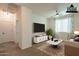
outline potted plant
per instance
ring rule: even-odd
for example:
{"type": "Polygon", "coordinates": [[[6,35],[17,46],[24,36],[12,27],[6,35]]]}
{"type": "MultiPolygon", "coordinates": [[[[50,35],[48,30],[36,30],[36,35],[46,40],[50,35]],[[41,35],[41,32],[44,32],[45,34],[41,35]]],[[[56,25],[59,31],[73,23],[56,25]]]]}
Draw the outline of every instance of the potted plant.
{"type": "Polygon", "coordinates": [[[55,33],[51,28],[47,30],[46,33],[48,35],[48,39],[52,39],[52,41],[55,36],[55,33]]]}

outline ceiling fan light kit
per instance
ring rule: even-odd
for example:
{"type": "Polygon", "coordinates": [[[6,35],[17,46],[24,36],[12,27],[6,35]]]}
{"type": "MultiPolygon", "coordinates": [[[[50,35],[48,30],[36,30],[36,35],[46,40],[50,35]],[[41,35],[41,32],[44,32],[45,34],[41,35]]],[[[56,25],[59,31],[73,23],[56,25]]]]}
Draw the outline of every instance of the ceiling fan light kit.
{"type": "Polygon", "coordinates": [[[56,15],[59,15],[58,11],[56,9],[56,15]]]}

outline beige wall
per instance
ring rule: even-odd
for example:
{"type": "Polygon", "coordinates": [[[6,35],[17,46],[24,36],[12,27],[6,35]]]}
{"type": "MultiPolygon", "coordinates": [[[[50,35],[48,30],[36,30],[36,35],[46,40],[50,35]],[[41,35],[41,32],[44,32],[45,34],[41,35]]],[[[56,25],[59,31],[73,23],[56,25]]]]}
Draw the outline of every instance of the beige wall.
{"type": "Polygon", "coordinates": [[[6,4],[0,4],[0,43],[2,43],[12,41],[16,42],[16,14],[14,13],[7,13],[3,10],[6,9],[6,4]]]}
{"type": "Polygon", "coordinates": [[[21,15],[22,17],[22,21],[21,19],[22,23],[22,37],[23,35],[22,40],[22,49],[27,48],[32,46],[32,23],[31,14],[31,10],[30,9],[26,7],[22,7],[21,9],[22,13],[21,15]]]}
{"type": "Polygon", "coordinates": [[[31,14],[31,10],[28,8],[24,6],[21,6],[20,9],[20,14],[17,14],[21,17],[19,18],[18,19],[16,24],[17,26],[16,31],[18,32],[16,33],[18,37],[17,37],[20,48],[23,49],[28,48],[32,46],[32,23],[31,14]]]}
{"type": "Polygon", "coordinates": [[[51,28],[51,29],[55,30],[55,19],[53,17],[49,17],[51,18],[48,18],[47,23],[47,29],[51,28]]]}
{"type": "Polygon", "coordinates": [[[16,41],[19,45],[19,41],[22,39],[21,34],[21,7],[19,5],[17,11],[16,24],[16,37],[17,41],[16,41]]]}
{"type": "Polygon", "coordinates": [[[74,14],[73,21],[74,26],[73,24],[73,30],[75,30],[79,31],[79,13],[75,13],[77,14],[74,14]]]}

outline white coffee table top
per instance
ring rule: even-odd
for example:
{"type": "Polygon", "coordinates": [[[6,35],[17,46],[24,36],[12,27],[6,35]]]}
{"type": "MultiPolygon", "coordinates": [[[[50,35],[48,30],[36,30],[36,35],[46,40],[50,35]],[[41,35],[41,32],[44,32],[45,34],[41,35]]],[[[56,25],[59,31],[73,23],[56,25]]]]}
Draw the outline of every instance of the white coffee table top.
{"type": "Polygon", "coordinates": [[[54,42],[55,38],[52,42],[51,40],[47,41],[48,44],[54,45],[58,45],[64,40],[59,40],[56,42],[54,42]]]}

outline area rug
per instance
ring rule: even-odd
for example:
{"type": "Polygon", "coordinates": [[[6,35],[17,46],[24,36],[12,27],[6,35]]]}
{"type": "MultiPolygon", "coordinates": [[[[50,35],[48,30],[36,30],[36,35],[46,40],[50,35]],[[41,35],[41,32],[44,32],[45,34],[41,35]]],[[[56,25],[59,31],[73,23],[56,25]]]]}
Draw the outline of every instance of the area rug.
{"type": "Polygon", "coordinates": [[[55,48],[51,45],[46,43],[47,44],[44,44],[38,47],[37,49],[38,49],[51,56],[64,56],[64,43],[60,44],[57,48],[55,48]]]}

